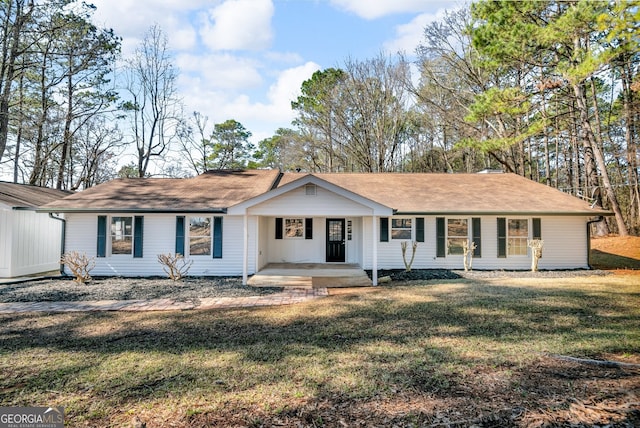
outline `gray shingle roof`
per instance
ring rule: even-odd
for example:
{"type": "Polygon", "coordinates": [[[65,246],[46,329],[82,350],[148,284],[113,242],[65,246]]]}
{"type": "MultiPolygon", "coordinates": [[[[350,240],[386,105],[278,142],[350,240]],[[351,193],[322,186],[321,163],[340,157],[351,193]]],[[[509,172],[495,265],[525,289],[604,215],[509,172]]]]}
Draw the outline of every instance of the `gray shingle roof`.
{"type": "Polygon", "coordinates": [[[140,178],[118,179],[93,187],[61,200],[43,205],[42,210],[59,212],[72,211],[112,212],[116,211],[125,212],[133,211],[142,212],[156,211],[163,212],[220,212],[230,206],[269,191],[277,180],[279,172],[275,170],[251,170],[247,171],[211,171],[192,178],[175,179],[159,178],[140,178]]]}
{"type": "Polygon", "coordinates": [[[63,198],[72,194],[71,192],[54,189],[23,184],[19,184],[0,181],[0,203],[1,203],[13,208],[34,208],[47,203],[63,198]]]}
{"type": "MultiPolygon", "coordinates": [[[[312,174],[318,178],[391,208],[400,213],[449,214],[453,213],[480,214],[484,213],[527,214],[607,215],[608,211],[591,208],[587,202],[549,187],[514,174],[482,174],[346,173],[342,174],[312,174]]],[[[267,192],[275,187],[290,183],[310,174],[294,173],[281,174],[274,170],[250,170],[246,171],[211,171],[194,178],[182,179],[120,179],[105,183],[43,206],[43,211],[112,211],[161,211],[172,212],[223,211],[229,207],[267,192]]]]}

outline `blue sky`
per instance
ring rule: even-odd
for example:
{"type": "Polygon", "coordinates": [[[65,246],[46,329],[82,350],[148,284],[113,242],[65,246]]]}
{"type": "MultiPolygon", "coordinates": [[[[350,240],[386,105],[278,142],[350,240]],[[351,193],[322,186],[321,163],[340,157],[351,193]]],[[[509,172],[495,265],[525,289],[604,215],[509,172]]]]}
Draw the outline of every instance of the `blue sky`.
{"type": "Polygon", "coordinates": [[[149,27],[157,22],[168,37],[172,54],[180,71],[178,87],[186,112],[198,111],[209,118],[209,126],[230,119],[237,120],[253,133],[252,142],[271,137],[279,127],[289,127],[294,116],[289,103],[298,96],[301,84],[317,70],[342,66],[348,57],[360,60],[372,58],[383,52],[391,53],[403,51],[411,55],[421,39],[422,31],[426,24],[440,17],[445,9],[451,10],[462,5],[458,0],[153,0],[93,0],[96,7],[95,20],[97,24],[114,29],[123,39],[123,53],[125,57],[132,53],[149,27]]]}

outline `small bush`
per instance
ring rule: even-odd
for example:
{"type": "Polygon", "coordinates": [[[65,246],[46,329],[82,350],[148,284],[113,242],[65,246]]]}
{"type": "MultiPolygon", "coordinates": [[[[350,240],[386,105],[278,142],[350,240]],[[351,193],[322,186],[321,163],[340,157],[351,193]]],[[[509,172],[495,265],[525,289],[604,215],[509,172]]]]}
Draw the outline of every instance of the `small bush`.
{"type": "Polygon", "coordinates": [[[163,265],[163,270],[168,276],[168,277],[174,281],[178,281],[187,276],[189,270],[194,260],[186,261],[182,254],[177,254],[173,255],[170,253],[167,254],[162,254],[158,255],[158,260],[161,265],[163,265]]]}
{"type": "Polygon", "coordinates": [[[89,273],[95,266],[95,258],[91,257],[92,258],[87,257],[86,254],[75,251],[65,253],[61,258],[61,263],[69,268],[75,277],[75,281],[81,284],[85,284],[92,279],[89,273]]]}

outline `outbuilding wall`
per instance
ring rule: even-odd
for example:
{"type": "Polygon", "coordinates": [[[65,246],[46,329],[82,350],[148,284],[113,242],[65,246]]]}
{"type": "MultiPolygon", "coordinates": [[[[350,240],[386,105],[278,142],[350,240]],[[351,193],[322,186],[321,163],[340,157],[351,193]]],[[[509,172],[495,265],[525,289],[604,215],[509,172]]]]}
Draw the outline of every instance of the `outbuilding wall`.
{"type": "Polygon", "coordinates": [[[35,274],[52,271],[59,269],[62,227],[62,222],[50,218],[47,214],[26,210],[16,210],[6,207],[0,207],[0,277],[7,278],[35,274]]]}

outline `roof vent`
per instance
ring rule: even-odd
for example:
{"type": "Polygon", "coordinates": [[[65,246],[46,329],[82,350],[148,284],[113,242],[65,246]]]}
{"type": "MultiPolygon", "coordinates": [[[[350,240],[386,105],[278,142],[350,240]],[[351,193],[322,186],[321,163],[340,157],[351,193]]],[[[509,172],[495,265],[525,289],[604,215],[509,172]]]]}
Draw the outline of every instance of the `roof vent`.
{"type": "Polygon", "coordinates": [[[315,196],[317,192],[316,185],[311,183],[305,185],[305,194],[308,196],[315,196]]]}

